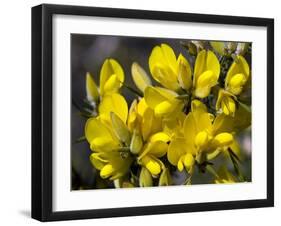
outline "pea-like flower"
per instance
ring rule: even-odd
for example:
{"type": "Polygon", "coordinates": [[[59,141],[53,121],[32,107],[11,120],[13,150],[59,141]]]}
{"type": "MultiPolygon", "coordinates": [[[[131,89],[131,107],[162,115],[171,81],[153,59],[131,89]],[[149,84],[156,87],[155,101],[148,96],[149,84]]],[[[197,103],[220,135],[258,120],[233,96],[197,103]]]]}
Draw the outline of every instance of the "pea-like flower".
{"type": "Polygon", "coordinates": [[[87,97],[88,101],[96,103],[98,103],[104,96],[113,94],[114,93],[118,93],[124,81],[124,72],[121,66],[115,59],[110,58],[105,60],[102,66],[100,73],[100,82],[99,89],[95,82],[92,75],[88,72],[86,75],[86,89],[87,97]]]}
{"type": "MultiPolygon", "coordinates": [[[[133,102],[129,111],[126,100],[119,94],[115,93],[110,96],[106,96],[99,105],[99,116],[95,118],[90,118],[87,122],[85,128],[85,133],[91,149],[95,152],[91,156],[91,161],[96,168],[100,170],[101,177],[106,178],[110,177],[113,180],[120,178],[129,172],[130,165],[135,159],[143,167],[145,167],[153,177],[158,177],[164,167],[164,165],[159,158],[164,156],[167,152],[170,138],[166,133],[162,132],[162,123],[160,118],[155,118],[153,110],[148,107],[143,98],[139,103],[133,102]]],[[[142,173],[146,175],[147,171],[142,173]]]]}
{"type": "Polygon", "coordinates": [[[219,90],[218,97],[216,105],[216,109],[217,111],[221,110],[225,115],[229,115],[234,116],[236,111],[237,100],[236,96],[240,95],[250,76],[250,71],[249,66],[247,62],[243,56],[238,55],[235,60],[230,67],[227,73],[225,80],[225,88],[219,90]]]}
{"type": "MultiPolygon", "coordinates": [[[[187,59],[183,54],[175,54],[174,50],[167,44],[161,44],[154,47],[148,59],[149,73],[137,62],[133,62],[131,66],[131,73],[136,89],[129,84],[124,83],[125,77],[122,67],[115,59],[109,58],[104,61],[100,73],[99,86],[97,86],[91,74],[86,73],[86,87],[87,99],[80,114],[88,118],[85,127],[85,137],[91,150],[90,161],[94,167],[99,173],[101,178],[112,181],[115,187],[134,187],[165,186],[179,183],[177,179],[173,181],[176,169],[180,172],[184,170],[189,174],[183,184],[188,185],[195,176],[193,167],[198,166],[199,173],[209,172],[214,176],[213,183],[233,183],[246,180],[239,166],[243,159],[238,142],[234,137],[251,125],[251,105],[247,105],[247,88],[250,83],[250,69],[246,59],[242,56],[248,47],[245,43],[225,42],[204,42],[190,41],[191,52],[187,59]],[[129,99],[130,103],[119,93],[122,85],[137,96],[129,99]],[[236,176],[227,169],[226,161],[231,161],[234,167],[236,176]],[[150,74],[158,84],[156,86],[150,78],[150,74]],[[220,155],[225,158],[216,158],[220,155]],[[217,53],[212,52],[209,47],[217,53]]],[[[85,140],[82,136],[79,141],[85,140]]]]}
{"type": "Polygon", "coordinates": [[[242,91],[244,86],[248,80],[250,75],[250,71],[249,66],[247,62],[243,56],[239,55],[238,54],[236,58],[230,67],[227,73],[225,80],[225,89],[231,93],[235,95],[239,95],[242,91]]]}
{"type": "MultiPolygon", "coordinates": [[[[170,140],[170,136],[166,133],[162,131],[162,122],[161,118],[155,116],[154,111],[147,105],[145,100],[143,98],[137,103],[133,103],[130,110],[128,121],[128,125],[131,129],[133,133],[132,137],[131,142],[130,150],[137,158],[139,164],[146,168],[153,177],[157,177],[165,167],[160,158],[167,154],[168,147],[168,143],[170,140]]],[[[143,172],[144,176],[148,173],[143,172]]]]}
{"type": "Polygon", "coordinates": [[[177,99],[178,95],[176,92],[164,88],[158,87],[154,87],[150,86],[145,89],[144,97],[147,104],[152,110],[153,108],[156,117],[176,117],[178,113],[182,111],[184,105],[184,101],[179,99],[177,99]]]}
{"type": "Polygon", "coordinates": [[[169,161],[172,165],[177,166],[178,170],[181,171],[185,168],[189,172],[191,171],[195,161],[200,162],[203,156],[210,160],[216,156],[219,152],[228,148],[233,142],[234,138],[228,125],[224,125],[223,115],[219,115],[214,120],[214,116],[210,114],[206,111],[206,106],[198,100],[194,100],[192,103],[192,110],[186,117],[183,127],[184,132],[182,136],[174,137],[170,143],[167,155],[169,161]]]}
{"type": "Polygon", "coordinates": [[[211,51],[201,50],[197,56],[195,63],[193,82],[194,90],[194,94],[196,97],[203,98],[207,97],[210,94],[211,88],[217,84],[220,73],[220,65],[218,60],[215,54],[211,51]]]}
{"type": "Polygon", "coordinates": [[[180,112],[185,104],[188,103],[189,99],[192,95],[199,98],[205,98],[210,94],[211,88],[217,84],[220,72],[220,67],[219,62],[215,54],[211,51],[202,50],[198,53],[195,64],[194,74],[192,78],[192,71],[189,63],[185,57],[181,54],[177,58],[172,48],[166,44],[161,44],[161,46],[157,46],[153,49],[149,59],[149,63],[150,71],[154,79],[161,84],[165,88],[146,86],[144,93],[145,100],[152,109],[154,109],[156,115],[163,117],[175,117],[176,113],[180,112]]]}
{"type": "Polygon", "coordinates": [[[128,145],[130,140],[130,135],[126,129],[125,123],[126,123],[128,112],[128,107],[124,97],[116,93],[104,98],[99,107],[100,115],[97,117],[89,118],[85,126],[85,136],[90,145],[90,149],[94,152],[89,158],[96,169],[100,170],[100,176],[103,178],[110,178],[110,180],[115,180],[121,178],[128,172],[133,159],[128,153],[128,148],[124,145],[128,145]]]}
{"type": "Polygon", "coordinates": [[[181,53],[177,58],[173,50],[169,45],[165,44],[161,44],[160,46],[155,46],[153,49],[149,58],[149,66],[152,77],[164,87],[171,90],[175,91],[179,91],[181,88],[185,90],[189,90],[192,85],[192,81],[191,78],[192,74],[190,66],[188,62],[185,57],[181,53]]]}
{"type": "Polygon", "coordinates": [[[88,120],[85,128],[86,132],[86,137],[89,142],[91,149],[95,152],[90,155],[90,159],[92,163],[96,169],[100,170],[100,176],[103,178],[109,178],[113,180],[120,178],[126,174],[129,170],[130,165],[132,162],[132,158],[123,151],[122,143],[118,139],[114,134],[113,128],[106,125],[97,119],[96,118],[92,118],[88,120]]]}
{"type": "Polygon", "coordinates": [[[220,110],[226,115],[234,116],[236,109],[236,99],[237,99],[235,95],[231,94],[231,93],[224,90],[225,89],[220,89],[218,93],[218,98],[216,104],[216,110],[218,111],[220,110]]]}

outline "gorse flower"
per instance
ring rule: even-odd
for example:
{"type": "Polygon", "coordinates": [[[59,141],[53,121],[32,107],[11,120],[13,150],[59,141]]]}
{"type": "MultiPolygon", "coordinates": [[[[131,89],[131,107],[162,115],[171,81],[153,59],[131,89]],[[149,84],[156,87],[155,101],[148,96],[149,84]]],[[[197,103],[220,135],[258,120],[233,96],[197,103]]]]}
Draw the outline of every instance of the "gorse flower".
{"type": "Polygon", "coordinates": [[[95,152],[90,157],[92,163],[96,169],[100,170],[100,175],[102,178],[106,178],[110,177],[111,181],[117,179],[125,175],[129,170],[130,165],[132,162],[131,156],[127,154],[127,150],[124,144],[130,139],[128,133],[124,132],[124,125],[126,121],[127,117],[128,109],[127,104],[124,98],[120,95],[115,93],[103,99],[99,107],[99,111],[100,115],[97,117],[88,119],[88,120],[85,126],[85,134],[86,138],[90,145],[91,150],[95,152]]]}
{"type": "Polygon", "coordinates": [[[209,51],[203,50],[198,53],[195,63],[193,85],[195,87],[194,92],[195,97],[203,98],[207,97],[210,94],[211,88],[217,84],[220,73],[220,65],[218,60],[215,54],[211,51],[209,51]]]}
{"type": "Polygon", "coordinates": [[[225,89],[220,88],[219,92],[216,107],[217,110],[222,110],[223,114],[230,115],[234,116],[236,110],[237,100],[237,96],[241,93],[249,78],[250,74],[249,66],[247,62],[243,56],[237,55],[236,58],[230,67],[227,73],[225,80],[225,89]]]}
{"type": "Polygon", "coordinates": [[[177,59],[173,49],[169,45],[165,44],[161,44],[161,46],[157,46],[153,49],[151,54],[149,58],[149,63],[150,71],[154,79],[166,88],[178,92],[184,90],[188,93],[192,87],[195,96],[200,98],[204,98],[208,96],[212,87],[216,85],[219,77],[220,71],[220,65],[218,60],[215,54],[211,51],[202,50],[198,54],[195,63],[194,74],[192,83],[192,73],[190,65],[186,58],[182,55],[181,53],[177,59]]]}
{"type": "Polygon", "coordinates": [[[164,165],[159,158],[163,157],[167,153],[168,147],[168,143],[170,140],[170,136],[166,133],[162,131],[162,123],[161,119],[156,117],[152,109],[148,107],[143,97],[138,103],[134,102],[133,103],[130,110],[128,124],[131,129],[133,133],[131,144],[131,152],[136,155],[138,164],[139,164],[146,168],[153,177],[157,177],[164,168],[164,165]]]}
{"type": "Polygon", "coordinates": [[[158,87],[152,87],[150,86],[145,89],[144,97],[147,104],[152,110],[153,108],[156,117],[162,117],[160,116],[166,117],[170,117],[170,116],[174,117],[183,110],[184,102],[181,100],[177,99],[178,94],[175,92],[164,88],[158,87]]]}
{"type": "Polygon", "coordinates": [[[91,161],[96,168],[100,170],[100,174],[102,178],[109,177],[112,179],[118,179],[126,174],[134,156],[136,155],[137,163],[146,168],[153,178],[158,176],[164,168],[162,162],[158,159],[166,154],[170,137],[162,131],[162,125],[160,120],[153,117],[153,110],[148,107],[142,98],[139,103],[133,102],[129,112],[128,111],[128,107],[124,97],[116,93],[110,96],[106,96],[99,105],[99,116],[95,118],[91,118],[87,121],[85,129],[86,138],[90,144],[91,149],[96,152],[91,155],[91,161]],[[95,130],[99,130],[99,132],[94,132],[95,130]]]}
{"type": "Polygon", "coordinates": [[[153,49],[149,59],[149,64],[151,73],[154,79],[166,88],[146,86],[144,93],[146,101],[151,108],[155,110],[156,115],[167,117],[171,116],[175,118],[175,112],[181,112],[185,104],[188,103],[188,98],[192,95],[199,98],[204,98],[208,96],[212,87],[216,85],[220,74],[220,67],[219,62],[215,54],[211,51],[202,50],[198,54],[195,63],[194,75],[192,77],[192,71],[189,62],[181,53],[177,59],[172,48],[166,44],[161,44],[161,46],[157,46],[153,49]]]}
{"type": "Polygon", "coordinates": [[[217,111],[221,110],[225,115],[229,115],[234,116],[236,109],[236,96],[232,94],[231,93],[224,90],[225,89],[220,89],[218,94],[218,98],[216,104],[216,109],[217,111]]]}
{"type": "Polygon", "coordinates": [[[119,63],[115,60],[111,58],[105,60],[102,66],[100,73],[100,84],[99,89],[97,86],[92,76],[89,72],[86,75],[86,89],[87,97],[88,101],[92,102],[93,101],[96,103],[104,96],[119,92],[120,87],[121,88],[122,84],[124,81],[124,73],[122,68],[119,63]]]}
{"type": "Polygon", "coordinates": [[[250,73],[249,66],[247,62],[243,56],[237,55],[236,58],[230,67],[226,76],[225,81],[225,89],[235,95],[239,95],[242,91],[244,86],[248,80],[250,73]]]}
{"type": "Polygon", "coordinates": [[[206,106],[198,100],[194,100],[192,103],[192,108],[191,112],[187,115],[183,125],[183,129],[184,133],[180,136],[175,136],[172,140],[168,150],[168,158],[169,162],[177,167],[179,171],[182,171],[185,167],[188,172],[197,160],[200,164],[205,159],[211,160],[215,155],[213,154],[219,154],[216,152],[222,151],[226,149],[232,144],[234,139],[228,127],[224,125],[223,116],[221,115],[215,118],[210,114],[206,110],[206,106]]]}
{"type": "MultiPolygon", "coordinates": [[[[138,62],[133,62],[131,66],[131,75],[137,90],[126,83],[124,72],[121,65],[115,60],[111,58],[105,60],[100,71],[100,83],[98,88],[90,72],[86,76],[86,84],[87,100],[93,104],[93,108],[96,113],[89,116],[85,125],[85,137],[91,150],[90,160],[94,168],[98,169],[101,179],[110,181],[116,187],[135,187],[164,186],[176,184],[175,175],[188,176],[183,184],[191,184],[191,180],[197,167],[199,173],[209,172],[212,176],[212,183],[235,183],[245,180],[239,169],[239,164],[242,164],[241,152],[237,136],[251,125],[251,105],[241,102],[243,92],[248,90],[250,83],[250,68],[247,61],[237,49],[242,43],[199,42],[191,41],[196,49],[186,57],[181,53],[177,56],[172,48],[167,44],[156,45],[152,50],[148,60],[148,65],[151,76],[159,85],[154,85],[145,69],[138,62]],[[125,99],[120,89],[122,85],[134,94],[134,98],[125,99]],[[234,165],[235,175],[229,167],[229,161],[234,165]]],[[[243,54],[249,49],[245,47],[243,54]]]]}
{"type": "Polygon", "coordinates": [[[191,69],[189,64],[185,57],[181,53],[177,59],[173,49],[169,45],[165,44],[161,44],[161,46],[154,47],[149,58],[149,67],[153,78],[162,85],[166,88],[172,90],[177,91],[181,88],[188,90],[191,86],[191,69]]]}

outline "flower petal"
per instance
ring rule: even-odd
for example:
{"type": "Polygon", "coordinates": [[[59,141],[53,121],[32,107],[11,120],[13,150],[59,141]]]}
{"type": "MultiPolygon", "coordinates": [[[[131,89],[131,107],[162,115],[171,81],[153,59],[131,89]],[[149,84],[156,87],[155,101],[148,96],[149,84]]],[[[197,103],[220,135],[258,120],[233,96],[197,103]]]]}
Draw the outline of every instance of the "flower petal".
{"type": "Polygon", "coordinates": [[[99,98],[99,93],[98,88],[91,74],[88,72],[86,75],[86,86],[87,100],[92,101],[93,101],[97,102],[99,98]]]}
{"type": "Polygon", "coordinates": [[[101,169],[100,174],[101,178],[105,179],[106,178],[110,177],[115,171],[115,170],[112,164],[108,164],[106,165],[101,169]]]}
{"type": "Polygon", "coordinates": [[[110,94],[118,92],[118,91],[121,86],[121,84],[116,74],[112,74],[105,83],[103,91],[106,95],[110,95],[110,94]]]}
{"type": "Polygon", "coordinates": [[[169,65],[172,69],[175,74],[177,74],[177,63],[176,56],[173,50],[169,45],[165,44],[161,44],[161,48],[163,52],[165,58],[169,65]]]}
{"type": "Polygon", "coordinates": [[[144,92],[144,91],[146,87],[151,85],[152,84],[150,79],[146,72],[145,71],[138,63],[134,62],[132,65],[131,70],[133,80],[138,89],[144,92]]]}
{"type": "MultiPolygon", "coordinates": [[[[250,74],[250,69],[248,64],[246,60],[243,56],[237,54],[236,61],[233,62],[228,71],[225,80],[225,85],[226,89],[231,91],[231,87],[230,82],[234,76],[238,74],[242,74],[244,78],[243,79],[242,78],[244,85],[249,78],[250,74]]],[[[239,82],[240,84],[241,80],[240,77],[238,80],[240,80],[239,82]]]]}
{"type": "Polygon", "coordinates": [[[177,166],[179,159],[180,161],[181,156],[185,155],[186,151],[187,144],[184,138],[174,138],[169,145],[167,155],[168,160],[172,165],[177,166]]]}
{"type": "Polygon", "coordinates": [[[208,96],[210,92],[211,88],[211,87],[215,86],[217,82],[217,78],[213,72],[214,71],[208,70],[204,72],[198,77],[196,84],[195,95],[200,98],[204,98],[208,96]]]}
{"type": "Polygon", "coordinates": [[[143,147],[143,141],[141,136],[137,130],[136,129],[133,133],[133,135],[131,140],[130,149],[131,153],[135,154],[135,155],[139,154],[143,147]]]}
{"type": "Polygon", "coordinates": [[[146,167],[142,167],[141,170],[139,179],[139,183],[140,187],[148,187],[153,186],[153,180],[150,172],[146,167]]]}
{"type": "Polygon", "coordinates": [[[177,61],[178,65],[178,80],[181,87],[187,91],[191,88],[192,84],[192,74],[191,70],[190,65],[186,59],[182,54],[180,54],[177,61]]]}
{"type": "Polygon", "coordinates": [[[128,106],[126,101],[124,97],[117,93],[114,93],[114,94],[107,96],[104,97],[99,105],[99,113],[102,117],[102,119],[108,122],[110,122],[110,112],[114,112],[124,123],[126,123],[128,114],[128,106]]]}
{"type": "Polygon", "coordinates": [[[115,74],[119,82],[120,80],[120,87],[122,82],[124,82],[124,72],[120,64],[115,60],[111,58],[105,60],[102,66],[100,74],[100,92],[102,96],[106,93],[105,92],[104,88],[106,83],[111,76],[115,74]]]}
{"type": "Polygon", "coordinates": [[[219,147],[223,147],[228,146],[232,144],[234,139],[231,133],[218,133],[220,134],[216,135],[212,141],[212,142],[211,146],[216,148],[219,147]]]}
{"type": "Polygon", "coordinates": [[[130,133],[127,127],[123,121],[113,112],[110,113],[111,119],[112,127],[115,134],[119,139],[121,141],[127,145],[131,144],[130,143],[130,139],[131,139],[130,133]]]}
{"type": "Polygon", "coordinates": [[[162,141],[167,143],[168,142],[170,141],[170,136],[167,134],[163,132],[159,132],[154,134],[149,138],[150,143],[151,142],[162,141]]]}
{"type": "Polygon", "coordinates": [[[145,91],[144,95],[145,101],[150,108],[155,109],[156,106],[161,103],[167,100],[167,98],[162,95],[156,88],[150,86],[146,88],[145,91]]]}
{"type": "Polygon", "coordinates": [[[165,87],[169,89],[176,90],[180,87],[177,81],[178,69],[176,58],[176,57],[171,47],[170,47],[166,44],[162,44],[160,48],[159,46],[154,47],[149,58],[149,66],[152,76],[156,81],[160,83],[165,87]]]}
{"type": "Polygon", "coordinates": [[[168,115],[173,112],[176,106],[177,105],[170,103],[172,102],[166,101],[164,101],[162,102],[156,106],[154,110],[155,114],[156,117],[160,117],[163,116],[168,115]]]}
{"type": "Polygon", "coordinates": [[[239,95],[242,91],[243,90],[243,86],[246,84],[247,80],[246,76],[244,74],[240,73],[234,75],[233,76],[229,81],[228,87],[227,89],[232,93],[235,95],[239,95]]]}
{"type": "Polygon", "coordinates": [[[94,139],[101,137],[107,137],[112,138],[111,134],[107,127],[101,122],[97,119],[95,118],[91,118],[87,120],[85,127],[85,134],[86,138],[89,143],[94,139]]]}
{"type": "Polygon", "coordinates": [[[161,165],[156,159],[151,157],[152,156],[147,155],[145,156],[141,159],[142,164],[149,170],[152,175],[158,175],[161,171],[161,165]]]}
{"type": "Polygon", "coordinates": [[[108,160],[106,160],[100,157],[100,153],[92,153],[90,156],[90,160],[93,165],[96,169],[101,170],[108,162],[108,160]]]}

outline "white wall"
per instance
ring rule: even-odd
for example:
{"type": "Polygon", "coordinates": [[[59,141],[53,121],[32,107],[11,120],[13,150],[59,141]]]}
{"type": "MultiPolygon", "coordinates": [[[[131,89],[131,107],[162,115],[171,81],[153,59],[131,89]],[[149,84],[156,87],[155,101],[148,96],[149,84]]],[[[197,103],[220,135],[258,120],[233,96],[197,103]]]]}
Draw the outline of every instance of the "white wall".
{"type": "MultiPolygon", "coordinates": [[[[31,46],[30,35],[31,30],[30,23],[31,19],[30,10],[31,6],[42,3],[42,1],[31,0],[27,1],[1,1],[0,65],[0,96],[1,100],[0,121],[0,152],[0,225],[38,225],[37,221],[30,219],[30,169],[31,143],[30,115],[31,101],[30,50],[31,46]]],[[[64,1],[45,1],[48,3],[82,5],[127,8],[134,8],[154,10],[175,11],[198,13],[223,14],[243,16],[268,17],[275,18],[275,59],[276,64],[275,77],[275,83],[281,85],[281,67],[279,62],[281,58],[280,52],[281,28],[281,15],[277,5],[278,1],[274,0],[260,1],[230,0],[226,1],[212,0],[203,1],[197,0],[192,1],[182,0],[160,1],[144,0],[135,1],[129,0],[98,0],[94,1],[86,0],[76,1],[72,0],[64,1]]],[[[279,164],[281,144],[281,132],[277,129],[281,127],[280,117],[275,117],[276,134],[275,153],[276,191],[275,208],[269,208],[212,212],[149,216],[77,221],[53,223],[57,225],[124,225],[151,225],[155,224],[168,225],[178,224],[195,225],[226,225],[266,224],[279,220],[278,214],[281,210],[280,184],[281,164],[279,164]]],[[[275,100],[276,107],[275,116],[281,115],[281,107],[280,103],[281,89],[276,85],[275,100]]]]}

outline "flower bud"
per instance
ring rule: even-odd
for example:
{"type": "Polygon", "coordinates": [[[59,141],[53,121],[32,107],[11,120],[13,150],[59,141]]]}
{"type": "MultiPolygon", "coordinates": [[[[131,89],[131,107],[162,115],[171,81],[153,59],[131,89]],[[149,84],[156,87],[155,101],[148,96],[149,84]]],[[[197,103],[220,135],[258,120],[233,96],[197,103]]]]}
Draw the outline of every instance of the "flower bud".
{"type": "Polygon", "coordinates": [[[130,150],[132,154],[137,155],[142,149],[143,145],[143,141],[141,136],[137,130],[135,130],[132,137],[130,146],[130,150]]]}
{"type": "Polygon", "coordinates": [[[153,183],[152,176],[148,170],[144,167],[143,166],[140,173],[139,182],[140,187],[148,187],[153,186],[153,183]]]}
{"type": "Polygon", "coordinates": [[[124,123],[115,113],[111,112],[110,114],[111,118],[112,126],[117,137],[123,142],[127,145],[131,144],[130,143],[130,134],[125,124],[124,123]]]}
{"type": "Polygon", "coordinates": [[[166,186],[171,185],[172,182],[171,177],[169,170],[170,169],[164,168],[162,172],[159,179],[159,186],[166,186]]]}

